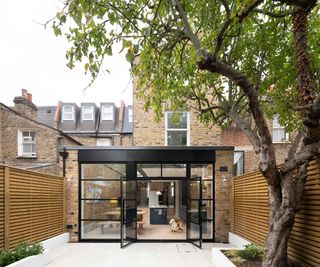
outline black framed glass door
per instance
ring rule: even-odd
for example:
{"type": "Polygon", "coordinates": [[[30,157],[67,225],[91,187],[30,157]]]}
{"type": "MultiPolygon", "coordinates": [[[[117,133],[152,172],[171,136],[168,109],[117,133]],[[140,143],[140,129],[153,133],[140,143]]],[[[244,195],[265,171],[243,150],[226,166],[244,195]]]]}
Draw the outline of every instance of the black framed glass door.
{"type": "Polygon", "coordinates": [[[187,207],[187,241],[191,243],[200,248],[202,248],[202,211],[201,213],[202,205],[202,179],[201,175],[196,177],[190,177],[187,181],[188,196],[187,207]]]}
{"type": "Polygon", "coordinates": [[[122,177],[121,180],[121,248],[127,247],[129,245],[137,241],[137,237],[137,179],[127,179],[126,177],[122,177]]]}

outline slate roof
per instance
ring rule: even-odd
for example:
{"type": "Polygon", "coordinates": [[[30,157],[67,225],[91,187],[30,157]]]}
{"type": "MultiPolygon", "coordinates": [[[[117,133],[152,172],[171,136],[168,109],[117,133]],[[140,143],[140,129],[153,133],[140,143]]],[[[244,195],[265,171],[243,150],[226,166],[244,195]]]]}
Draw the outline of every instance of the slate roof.
{"type": "MultiPolygon", "coordinates": [[[[123,128],[120,124],[119,119],[119,109],[114,103],[110,102],[102,102],[99,107],[94,103],[81,103],[80,107],[75,103],[70,102],[68,103],[62,103],[60,115],[58,125],[58,129],[66,133],[83,134],[97,134],[101,136],[120,132],[118,131],[122,128],[121,133],[127,133],[129,134],[133,132],[133,128],[132,123],[128,121],[128,109],[133,107],[131,106],[126,106],[124,109],[123,128]],[[64,106],[74,106],[75,115],[74,120],[70,121],[62,121],[62,111],[64,106]],[[94,106],[94,120],[89,121],[82,120],[82,106],[94,106]],[[106,121],[101,119],[101,112],[103,106],[112,106],[114,109],[113,120],[106,121]]],[[[57,106],[38,106],[37,117],[38,121],[51,127],[55,126],[54,125],[54,117],[56,110],[57,106]]]]}
{"type": "Polygon", "coordinates": [[[38,106],[37,115],[37,121],[42,123],[51,127],[54,127],[54,117],[56,109],[56,106],[38,106]]]}

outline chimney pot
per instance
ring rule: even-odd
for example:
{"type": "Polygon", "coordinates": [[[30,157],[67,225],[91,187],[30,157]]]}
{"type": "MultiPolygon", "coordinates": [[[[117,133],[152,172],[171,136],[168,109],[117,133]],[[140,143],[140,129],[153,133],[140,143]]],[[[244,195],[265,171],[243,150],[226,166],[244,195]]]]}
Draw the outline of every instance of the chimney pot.
{"type": "Polygon", "coordinates": [[[27,98],[31,103],[32,101],[32,94],[31,93],[27,93],[27,98]]]}
{"type": "Polygon", "coordinates": [[[22,94],[22,98],[23,97],[26,99],[28,99],[28,91],[25,89],[21,89],[22,94]]]}

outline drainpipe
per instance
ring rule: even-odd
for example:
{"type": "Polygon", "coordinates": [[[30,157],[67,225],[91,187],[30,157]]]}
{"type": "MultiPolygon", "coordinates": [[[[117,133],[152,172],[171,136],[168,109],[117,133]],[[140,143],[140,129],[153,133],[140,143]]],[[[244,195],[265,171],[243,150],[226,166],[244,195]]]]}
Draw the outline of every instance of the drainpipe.
{"type": "Polygon", "coordinates": [[[59,154],[63,159],[63,177],[65,177],[66,171],[66,158],[68,157],[68,153],[65,148],[61,148],[63,149],[60,149],[59,154]]]}

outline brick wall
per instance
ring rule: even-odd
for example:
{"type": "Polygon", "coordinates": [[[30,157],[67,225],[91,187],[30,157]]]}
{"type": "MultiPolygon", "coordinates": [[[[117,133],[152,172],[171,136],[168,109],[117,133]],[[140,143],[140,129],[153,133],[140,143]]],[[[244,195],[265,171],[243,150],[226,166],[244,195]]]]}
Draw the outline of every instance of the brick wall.
{"type": "Polygon", "coordinates": [[[61,167],[59,163],[59,146],[62,142],[69,145],[75,145],[74,143],[65,137],[61,137],[60,132],[21,116],[11,111],[0,108],[1,120],[0,128],[1,140],[2,145],[1,146],[0,161],[5,161],[5,164],[26,168],[40,164],[46,165],[42,167],[32,168],[36,171],[57,175],[61,175],[61,167]],[[19,130],[30,131],[34,131],[36,135],[36,157],[32,158],[18,156],[18,134],[19,130]]]}
{"type": "Polygon", "coordinates": [[[228,242],[228,233],[230,230],[230,191],[231,181],[233,174],[232,170],[233,166],[233,151],[216,151],[215,174],[215,230],[216,242],[228,242]],[[220,167],[227,167],[227,171],[220,171],[220,167]]]}
{"type": "Polygon", "coordinates": [[[70,241],[78,241],[78,204],[79,206],[78,195],[79,181],[78,174],[78,150],[69,150],[68,155],[66,159],[66,172],[65,176],[67,179],[67,213],[66,215],[67,225],[72,225],[72,229],[69,229],[70,235],[70,241]]]}
{"type": "MultiPolygon", "coordinates": [[[[134,146],[164,146],[166,133],[165,132],[165,122],[164,118],[157,124],[154,119],[154,114],[151,110],[146,112],[144,110],[144,104],[142,100],[136,99],[136,95],[134,95],[133,106],[133,123],[134,127],[133,138],[133,142],[134,146]]],[[[222,145],[221,140],[221,131],[220,127],[214,126],[210,128],[199,122],[197,118],[197,112],[191,110],[190,115],[190,146],[209,146],[222,145]]]]}

